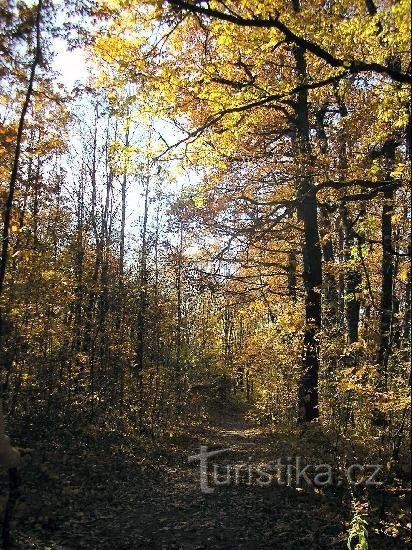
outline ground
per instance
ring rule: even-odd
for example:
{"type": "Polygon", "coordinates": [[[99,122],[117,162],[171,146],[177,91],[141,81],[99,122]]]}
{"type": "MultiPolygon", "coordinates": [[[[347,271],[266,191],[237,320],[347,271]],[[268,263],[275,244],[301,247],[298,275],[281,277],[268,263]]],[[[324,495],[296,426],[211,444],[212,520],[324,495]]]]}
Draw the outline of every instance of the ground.
{"type": "MultiPolygon", "coordinates": [[[[297,488],[273,483],[266,487],[247,483],[246,473],[235,485],[233,475],[231,485],[216,487],[213,494],[203,494],[200,489],[199,462],[189,463],[189,456],[197,454],[202,444],[211,449],[232,449],[210,460],[222,466],[229,464],[268,464],[277,457],[276,438],[267,435],[245,418],[244,414],[225,412],[191,433],[171,437],[167,444],[153,445],[143,453],[142,448],[130,449],[117,441],[103,450],[97,446],[92,434],[82,436],[81,442],[73,435],[73,445],[65,444],[67,451],[63,453],[58,442],[36,449],[26,457],[22,472],[21,499],[16,510],[13,530],[16,548],[63,549],[291,549],[308,548],[313,549],[345,548],[350,514],[348,496],[344,489],[334,487],[319,491],[309,487],[297,488]]],[[[406,548],[405,533],[400,527],[395,533],[378,534],[376,520],[370,531],[371,548],[406,548]]],[[[401,503],[406,497],[405,491],[394,498],[401,503]]]]}

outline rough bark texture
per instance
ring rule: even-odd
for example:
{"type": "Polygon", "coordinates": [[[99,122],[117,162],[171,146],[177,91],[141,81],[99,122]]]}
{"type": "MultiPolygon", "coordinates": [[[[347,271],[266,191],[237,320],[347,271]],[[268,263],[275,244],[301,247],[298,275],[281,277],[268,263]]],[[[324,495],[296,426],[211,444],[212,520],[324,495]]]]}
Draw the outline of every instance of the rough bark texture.
{"type": "MultiPolygon", "coordinates": [[[[382,236],[381,294],[380,315],[380,345],[378,355],[378,361],[380,372],[380,385],[386,387],[388,371],[388,362],[390,354],[391,344],[391,334],[394,300],[394,264],[393,253],[394,249],[392,239],[392,222],[394,190],[389,188],[384,194],[384,204],[382,210],[381,226],[382,236]]],[[[391,153],[392,161],[394,158],[395,148],[391,153]]]]}
{"type": "MultiPolygon", "coordinates": [[[[295,119],[298,149],[300,157],[306,160],[300,169],[298,194],[300,202],[299,215],[304,227],[303,264],[305,292],[305,320],[303,362],[303,374],[300,382],[299,395],[299,410],[298,419],[300,423],[314,421],[319,415],[318,406],[319,343],[318,338],[322,320],[321,309],[322,261],[318,224],[318,207],[313,179],[308,165],[311,153],[309,123],[308,94],[307,90],[301,90],[296,96],[295,119]]],[[[297,77],[299,83],[305,82],[307,76],[305,50],[299,46],[295,46],[293,50],[297,77]]],[[[299,12],[299,1],[293,0],[293,9],[299,12]]]]}

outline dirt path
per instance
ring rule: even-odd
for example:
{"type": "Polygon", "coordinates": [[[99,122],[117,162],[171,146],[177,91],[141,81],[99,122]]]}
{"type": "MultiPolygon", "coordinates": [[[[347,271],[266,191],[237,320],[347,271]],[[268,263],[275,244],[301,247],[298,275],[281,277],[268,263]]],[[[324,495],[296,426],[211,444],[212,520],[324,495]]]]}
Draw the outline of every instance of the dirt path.
{"type": "MultiPolygon", "coordinates": [[[[273,444],[240,416],[232,415],[219,420],[199,434],[174,441],[165,452],[162,447],[147,460],[137,464],[132,461],[116,461],[110,454],[98,457],[88,455],[87,450],[77,458],[70,455],[46,470],[40,465],[36,466],[43,478],[35,482],[27,479],[24,484],[25,501],[18,513],[18,523],[16,530],[17,548],[62,549],[252,549],[319,549],[344,548],[346,527],[341,502],[336,494],[317,494],[312,491],[301,491],[274,483],[266,487],[259,486],[255,480],[249,485],[245,466],[236,485],[233,468],[237,464],[259,464],[273,462],[273,444]],[[227,448],[231,450],[209,460],[220,466],[219,472],[225,474],[224,465],[232,465],[231,485],[215,487],[213,479],[209,475],[211,494],[202,493],[200,487],[200,466],[198,461],[189,464],[188,457],[198,453],[201,445],[207,446],[209,450],[227,448]]],[[[382,545],[378,548],[393,547],[382,545]]]]}
{"type": "Polygon", "coordinates": [[[172,467],[162,479],[149,513],[145,505],[140,509],[144,516],[148,514],[150,518],[142,528],[140,548],[219,549],[312,548],[331,548],[336,542],[338,547],[343,547],[338,535],[342,530],[338,522],[332,525],[329,519],[335,515],[332,504],[316,495],[299,493],[294,490],[273,485],[268,487],[257,486],[253,478],[251,485],[247,466],[238,470],[239,476],[237,484],[235,467],[244,464],[252,466],[271,462],[274,458],[268,442],[257,429],[250,426],[240,417],[225,418],[214,430],[209,429],[194,441],[176,466],[172,467]],[[210,459],[210,471],[215,463],[219,467],[218,476],[223,482],[226,478],[226,465],[231,468],[230,484],[217,487],[211,474],[208,483],[211,494],[202,494],[200,486],[200,465],[198,461],[188,464],[188,456],[199,453],[200,445],[206,445],[208,450],[227,449],[231,450],[210,459]]]}

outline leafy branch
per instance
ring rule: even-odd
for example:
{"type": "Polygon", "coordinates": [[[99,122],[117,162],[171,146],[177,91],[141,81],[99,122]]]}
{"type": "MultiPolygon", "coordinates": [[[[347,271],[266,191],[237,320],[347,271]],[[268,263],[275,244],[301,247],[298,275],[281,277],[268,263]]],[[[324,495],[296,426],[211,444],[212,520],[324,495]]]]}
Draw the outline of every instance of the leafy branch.
{"type": "Polygon", "coordinates": [[[293,32],[287,25],[280,21],[278,12],[273,16],[266,19],[258,18],[245,18],[232,12],[224,12],[214,9],[203,7],[199,5],[182,0],[167,0],[167,3],[174,7],[194,13],[207,16],[229,22],[238,26],[269,29],[274,28],[281,32],[285,37],[287,41],[295,44],[310,52],[317,57],[324,60],[332,67],[337,68],[341,67],[347,70],[352,74],[356,74],[364,72],[371,72],[381,74],[389,77],[396,82],[405,83],[412,83],[411,75],[376,62],[368,63],[361,60],[349,60],[337,58],[318,44],[302,37],[293,32]]]}

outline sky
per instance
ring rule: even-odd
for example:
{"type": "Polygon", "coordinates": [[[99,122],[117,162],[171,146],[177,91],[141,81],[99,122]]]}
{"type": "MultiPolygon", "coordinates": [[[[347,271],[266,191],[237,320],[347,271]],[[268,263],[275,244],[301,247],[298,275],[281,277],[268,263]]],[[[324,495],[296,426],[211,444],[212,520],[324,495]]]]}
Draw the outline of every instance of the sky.
{"type": "Polygon", "coordinates": [[[87,78],[88,73],[85,52],[79,48],[71,51],[68,50],[66,42],[62,39],[55,39],[54,50],[55,55],[52,63],[53,69],[61,75],[60,80],[70,92],[77,81],[79,81],[84,84],[87,78]]]}
{"type": "MultiPolygon", "coordinates": [[[[91,68],[87,61],[87,53],[80,48],[69,50],[66,41],[60,38],[55,38],[53,46],[54,57],[52,61],[52,66],[57,75],[56,82],[61,82],[64,86],[68,94],[79,84],[86,84],[90,74],[91,68]]],[[[141,186],[137,180],[130,176],[129,178],[127,205],[127,225],[126,229],[129,252],[133,246],[133,242],[137,237],[139,240],[140,229],[140,225],[139,221],[142,215],[143,205],[142,191],[141,186]]],[[[188,185],[199,182],[198,177],[193,172],[187,173],[181,174],[172,186],[165,180],[164,192],[178,191],[188,185]]],[[[181,136],[176,135],[168,124],[161,124],[161,133],[166,136],[169,143],[175,143],[181,136]]],[[[72,173],[72,177],[76,180],[76,174],[72,173]]],[[[77,141],[77,137],[73,136],[73,140],[77,141]]]]}

